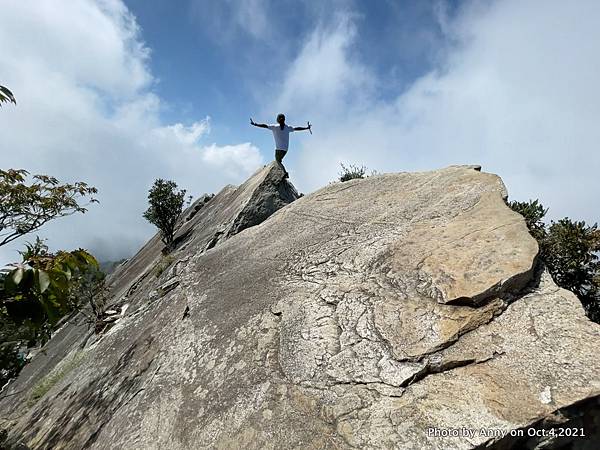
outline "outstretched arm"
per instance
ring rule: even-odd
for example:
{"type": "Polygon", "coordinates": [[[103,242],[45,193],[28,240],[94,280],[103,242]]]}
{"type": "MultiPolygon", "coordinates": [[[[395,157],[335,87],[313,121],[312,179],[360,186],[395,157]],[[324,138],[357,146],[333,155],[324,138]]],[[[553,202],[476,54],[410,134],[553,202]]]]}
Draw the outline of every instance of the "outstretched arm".
{"type": "Polygon", "coordinates": [[[250,120],[251,125],[262,128],[268,128],[268,125],[266,124],[255,123],[251,117],[250,120]]]}
{"type": "Polygon", "coordinates": [[[311,131],[311,135],[312,134],[311,127],[312,127],[310,123],[308,121],[306,127],[293,127],[294,131],[302,131],[307,130],[311,131]]]}

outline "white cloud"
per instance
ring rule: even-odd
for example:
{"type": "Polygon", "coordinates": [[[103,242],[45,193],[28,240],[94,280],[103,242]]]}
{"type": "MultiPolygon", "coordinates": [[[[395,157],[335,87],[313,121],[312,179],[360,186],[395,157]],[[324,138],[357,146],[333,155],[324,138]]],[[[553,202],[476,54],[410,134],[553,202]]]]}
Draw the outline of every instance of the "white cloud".
{"type": "Polygon", "coordinates": [[[281,93],[276,103],[276,110],[284,110],[291,105],[296,113],[305,114],[316,111],[333,111],[338,112],[359,107],[372,94],[374,86],[374,77],[352,52],[352,48],[357,32],[350,16],[342,13],[332,27],[319,26],[310,36],[299,55],[288,69],[281,93]]]}
{"type": "Polygon", "coordinates": [[[591,1],[574,3],[556,1],[534,2],[470,2],[454,18],[448,18],[441,6],[436,10],[450,45],[436,67],[394,98],[382,100],[376,96],[377,78],[373,69],[365,66],[353,52],[353,45],[359,38],[347,17],[341,16],[337,26],[314,30],[282,83],[280,96],[270,108],[288,112],[291,117],[313,119],[314,136],[301,138],[299,149],[287,158],[297,166],[295,177],[303,190],[311,190],[334,178],[340,161],[359,163],[383,171],[422,170],[453,164],[479,163],[488,171],[501,174],[513,199],[539,198],[550,208],[551,217],[569,216],[594,222],[600,216],[595,197],[600,190],[600,154],[597,150],[600,139],[600,57],[600,3],[591,1]]]}
{"type": "MultiPolygon", "coordinates": [[[[102,259],[122,257],[136,251],[155,230],[140,217],[146,206],[147,191],[156,177],[172,179],[193,195],[216,191],[228,182],[239,183],[262,162],[258,149],[249,143],[222,146],[204,143],[211,131],[208,117],[188,125],[163,123],[160,118],[161,99],[152,92],[153,77],[147,65],[150,52],[142,43],[136,21],[120,0],[84,1],[77,2],[42,0],[34,2],[7,2],[0,17],[0,81],[15,93],[18,105],[0,109],[0,131],[3,141],[0,153],[3,168],[25,168],[34,173],[52,174],[62,181],[86,181],[99,189],[100,205],[91,205],[87,214],[59,219],[45,226],[38,234],[49,238],[50,248],[88,247],[102,259]]],[[[22,242],[16,241],[12,245],[0,247],[0,264],[18,259],[16,250],[22,247],[22,242]]]]}
{"type": "Polygon", "coordinates": [[[219,168],[227,173],[231,176],[235,176],[239,173],[249,173],[256,169],[262,162],[262,156],[258,153],[258,149],[250,143],[245,143],[232,146],[223,146],[219,147],[213,144],[204,148],[203,159],[208,165],[219,168]]]}
{"type": "Polygon", "coordinates": [[[181,123],[177,123],[173,125],[168,125],[155,131],[162,137],[171,134],[184,145],[192,145],[196,143],[202,135],[207,135],[210,131],[210,119],[208,116],[206,119],[194,123],[187,127],[181,123]]]}
{"type": "Polygon", "coordinates": [[[191,5],[191,11],[194,17],[200,20],[203,26],[210,29],[209,35],[219,42],[233,40],[240,31],[254,38],[263,38],[272,34],[273,21],[277,20],[277,13],[273,12],[274,8],[291,7],[287,5],[282,5],[281,2],[273,3],[268,0],[221,0],[217,2],[210,0],[192,0],[191,5]]]}
{"type": "Polygon", "coordinates": [[[44,75],[63,79],[74,84],[80,84],[116,95],[133,94],[153,80],[146,68],[146,60],[150,51],[138,41],[139,30],[134,19],[120,1],[100,1],[62,2],[39,0],[34,5],[29,2],[9,2],[3,5],[2,24],[0,35],[2,39],[2,66],[16,77],[38,72],[38,76],[44,75]]]}
{"type": "MultiPolygon", "coordinates": [[[[481,163],[485,170],[502,175],[513,198],[539,197],[555,217],[566,215],[593,221],[599,217],[595,196],[600,189],[600,153],[596,150],[600,137],[600,57],[600,3],[592,1],[570,2],[555,1],[531,2],[512,1],[471,2],[450,18],[442,1],[434,9],[446,38],[434,69],[391,98],[383,97],[379,75],[356,51],[361,36],[348,2],[338,3],[336,15],[323,6],[319,13],[328,19],[310,18],[319,25],[308,35],[297,57],[288,65],[276,95],[272,85],[259,97],[265,106],[262,112],[267,118],[282,110],[296,126],[312,120],[314,135],[298,133],[292,137],[292,152],[285,158],[293,180],[305,193],[334,179],[340,161],[362,164],[381,171],[425,170],[460,163],[481,163]]],[[[156,177],[174,179],[192,194],[215,191],[228,182],[239,182],[262,161],[257,148],[250,144],[222,145],[210,143],[210,122],[207,117],[189,124],[164,124],[160,118],[162,100],[151,91],[155,81],[147,66],[150,50],[143,45],[137,23],[120,0],[64,2],[41,0],[34,2],[5,2],[0,20],[0,82],[13,89],[19,105],[0,109],[1,167],[24,167],[35,173],[48,173],[67,181],[84,180],[100,188],[101,205],[93,205],[86,215],[61,219],[41,230],[55,249],[89,245],[103,257],[116,257],[134,251],[154,230],[141,219],[148,187],[156,177]]],[[[272,33],[266,10],[249,2],[234,10],[233,23],[248,35],[264,38],[272,33]]],[[[0,262],[16,259],[15,247],[0,249],[0,262]]],[[[198,8],[218,29],[221,18],[198,8]]]]}

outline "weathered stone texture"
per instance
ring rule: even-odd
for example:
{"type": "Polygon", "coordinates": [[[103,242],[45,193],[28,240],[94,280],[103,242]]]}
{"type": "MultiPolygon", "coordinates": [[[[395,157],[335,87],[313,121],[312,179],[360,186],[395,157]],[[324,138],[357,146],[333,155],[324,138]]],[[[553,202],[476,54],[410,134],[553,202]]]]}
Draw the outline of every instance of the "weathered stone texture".
{"type": "MultiPolygon", "coordinates": [[[[11,435],[33,448],[167,448],[171,449],[214,448],[230,449],[345,448],[467,449],[494,443],[490,436],[432,437],[428,428],[513,429],[539,425],[562,409],[600,397],[600,327],[586,319],[577,297],[561,289],[536,264],[538,249],[522,218],[505,205],[506,190],[498,176],[479,172],[476,167],[457,166],[431,172],[388,174],[331,185],[288,204],[265,220],[259,206],[264,204],[265,178],[257,174],[246,183],[249,199],[225,228],[213,227],[219,245],[200,252],[210,233],[199,244],[180,251],[177,271],[160,282],[176,279],[167,291],[148,301],[151,286],[142,284],[135,289],[135,307],[106,334],[72,350],[82,360],[32,406],[17,405],[11,435]]],[[[277,209],[297,197],[291,186],[268,182],[279,193],[270,195],[277,209]]],[[[190,219],[205,224],[220,201],[218,194],[190,219]]],[[[137,278],[130,275],[127,282],[114,279],[124,293],[137,278]]],[[[196,242],[196,227],[183,242],[196,242]]],[[[225,190],[222,202],[237,198],[225,190]]],[[[500,445],[518,445],[512,441],[497,439],[500,445]]]]}

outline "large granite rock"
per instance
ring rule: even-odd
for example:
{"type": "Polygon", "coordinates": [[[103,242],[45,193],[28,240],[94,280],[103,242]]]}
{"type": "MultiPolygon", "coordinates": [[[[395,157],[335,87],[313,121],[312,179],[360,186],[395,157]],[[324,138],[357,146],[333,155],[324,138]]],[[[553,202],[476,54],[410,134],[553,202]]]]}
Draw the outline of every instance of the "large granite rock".
{"type": "MultiPolygon", "coordinates": [[[[167,254],[158,234],[148,241],[133,258],[117,267],[108,278],[113,298],[111,309],[126,305],[129,316],[143,314],[156,300],[178,285],[180,267],[193,255],[198,255],[217,245],[246,227],[259,223],[278,209],[299,197],[296,190],[285,178],[285,169],[275,162],[260,169],[239,187],[227,185],[215,196],[203,195],[181,214],[173,250],[167,254]]],[[[89,324],[84,315],[76,315],[57,331],[49,342],[24,369],[18,378],[9,384],[0,395],[1,412],[11,411],[0,415],[0,425],[10,426],[23,408],[27,409],[37,397],[63,376],[65,372],[81,361],[81,357],[96,340],[93,324],[89,324]]],[[[0,450],[2,447],[2,440],[0,435],[0,450]]]]}
{"type": "Polygon", "coordinates": [[[215,196],[201,196],[183,212],[174,239],[174,249],[165,255],[166,249],[158,233],[132,258],[114,271],[109,279],[115,297],[120,298],[121,302],[132,301],[137,305],[145,300],[156,284],[152,276],[165,274],[161,279],[176,275],[180,266],[193,255],[197,255],[215,246],[248,227],[258,224],[282,207],[298,198],[298,194],[293,185],[286,180],[284,167],[274,162],[260,169],[239,187],[229,185],[225,187],[215,196]]]}
{"type": "MultiPolygon", "coordinates": [[[[8,413],[9,439],[32,448],[171,449],[208,448],[280,449],[291,448],[466,448],[576,445],[593,445],[598,424],[600,326],[588,321],[576,296],[557,287],[536,262],[538,249],[522,218],[505,205],[506,190],[498,177],[464,165],[431,172],[382,175],[331,185],[291,203],[257,225],[265,214],[248,202],[234,209],[248,218],[229,220],[226,227],[206,232],[203,227],[193,229],[181,241],[177,264],[166,271],[161,287],[138,281],[152,264],[140,264],[139,276],[122,270],[113,276],[116,299],[125,296],[133,306],[113,328],[74,347],[43,380],[50,386],[39,396],[35,386],[0,404],[8,413]],[[527,430],[538,431],[555,423],[585,424],[588,440],[509,436],[527,430]],[[197,233],[206,234],[196,246],[197,233]]],[[[192,220],[207,221],[216,197],[196,212],[192,220]]],[[[265,201],[254,179],[251,197],[259,207],[265,201]]],[[[289,188],[283,185],[274,198],[285,198],[289,188]]],[[[127,264],[134,267],[141,252],[127,264]]]]}

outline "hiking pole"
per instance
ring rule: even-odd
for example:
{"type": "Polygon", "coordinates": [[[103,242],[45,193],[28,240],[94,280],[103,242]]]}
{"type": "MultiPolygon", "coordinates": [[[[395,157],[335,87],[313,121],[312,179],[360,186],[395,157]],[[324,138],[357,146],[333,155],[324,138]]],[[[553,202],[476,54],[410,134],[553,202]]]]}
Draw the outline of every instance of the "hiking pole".
{"type": "Polygon", "coordinates": [[[312,132],[310,122],[307,121],[307,126],[310,133],[312,136],[312,132]]]}

